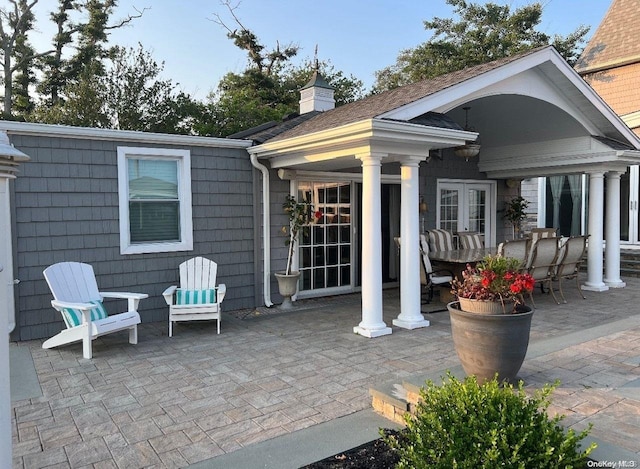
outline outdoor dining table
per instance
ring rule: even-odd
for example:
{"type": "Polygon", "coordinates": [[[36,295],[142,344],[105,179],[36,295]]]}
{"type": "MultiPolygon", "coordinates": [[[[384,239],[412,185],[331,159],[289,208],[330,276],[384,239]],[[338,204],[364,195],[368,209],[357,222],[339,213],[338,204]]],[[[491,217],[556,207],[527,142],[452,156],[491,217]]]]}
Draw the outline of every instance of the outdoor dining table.
{"type": "Polygon", "coordinates": [[[463,249],[440,251],[434,251],[429,253],[430,260],[437,264],[438,268],[434,267],[434,271],[440,268],[451,271],[455,277],[461,278],[461,274],[468,264],[474,265],[488,255],[493,255],[497,253],[497,247],[488,247],[490,248],[472,249],[463,249]]]}

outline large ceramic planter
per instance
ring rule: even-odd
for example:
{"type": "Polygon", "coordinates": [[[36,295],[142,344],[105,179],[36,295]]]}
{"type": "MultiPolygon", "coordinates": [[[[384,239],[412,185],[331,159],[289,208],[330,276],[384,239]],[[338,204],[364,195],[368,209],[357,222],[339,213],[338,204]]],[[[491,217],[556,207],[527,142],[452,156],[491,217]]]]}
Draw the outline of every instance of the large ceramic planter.
{"type": "Polygon", "coordinates": [[[460,302],[450,302],[448,306],[451,322],[452,335],[455,348],[464,370],[467,375],[475,375],[480,383],[491,379],[497,374],[499,380],[514,382],[524,360],[527,350],[529,341],[531,321],[533,311],[527,307],[520,307],[525,311],[511,314],[481,314],[460,310],[460,302]]]}
{"type": "Polygon", "coordinates": [[[280,295],[283,297],[283,302],[280,306],[281,309],[290,309],[294,306],[290,299],[297,292],[297,288],[300,272],[293,271],[289,274],[281,273],[276,273],[274,274],[278,282],[280,295]]]}

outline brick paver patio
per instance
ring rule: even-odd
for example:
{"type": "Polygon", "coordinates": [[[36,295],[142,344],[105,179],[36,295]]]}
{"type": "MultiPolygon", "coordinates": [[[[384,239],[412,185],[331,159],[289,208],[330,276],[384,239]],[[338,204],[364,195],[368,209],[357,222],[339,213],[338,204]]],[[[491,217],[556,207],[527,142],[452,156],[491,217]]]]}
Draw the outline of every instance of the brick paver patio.
{"type": "MultiPolygon", "coordinates": [[[[331,299],[300,302],[300,310],[284,313],[227,312],[223,317],[221,335],[215,334],[215,323],[180,323],[168,339],[166,322],[140,325],[138,345],[128,345],[126,333],[112,334],[94,342],[94,359],[84,361],[80,344],[49,350],[40,349],[42,341],[21,342],[17,346],[30,348],[43,396],[14,402],[13,441],[14,468],[103,468],[182,467],[371,407],[369,388],[376,384],[442,370],[458,365],[450,334],[448,312],[430,314],[431,327],[409,331],[393,327],[393,335],[368,340],[351,332],[360,319],[359,295],[331,299]]],[[[531,345],[553,338],[573,337],[566,348],[526,358],[521,374],[530,389],[559,378],[562,384],[554,394],[552,410],[567,414],[567,422],[579,429],[593,421],[593,436],[640,455],[640,290],[640,279],[629,279],[627,288],[600,293],[586,292],[587,302],[574,289],[566,287],[567,304],[556,305],[549,296],[536,292],[537,310],[533,317],[531,345]],[[577,341],[575,333],[625,321],[623,330],[577,341]]],[[[389,325],[399,312],[398,292],[394,290],[385,293],[385,322],[389,325]]]]}

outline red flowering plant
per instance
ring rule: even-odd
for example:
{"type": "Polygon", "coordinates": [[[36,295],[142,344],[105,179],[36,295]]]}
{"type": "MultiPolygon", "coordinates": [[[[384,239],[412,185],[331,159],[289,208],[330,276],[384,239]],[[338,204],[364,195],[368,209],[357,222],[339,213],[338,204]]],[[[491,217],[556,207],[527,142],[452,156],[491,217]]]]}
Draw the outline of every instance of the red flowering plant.
{"type": "Polygon", "coordinates": [[[466,268],[462,273],[462,281],[457,276],[452,282],[452,293],[458,298],[501,302],[504,309],[505,303],[512,303],[514,312],[517,306],[524,303],[523,294],[532,292],[536,282],[530,274],[520,272],[521,262],[517,259],[496,255],[494,256],[487,256],[474,267],[468,264],[466,268]]]}

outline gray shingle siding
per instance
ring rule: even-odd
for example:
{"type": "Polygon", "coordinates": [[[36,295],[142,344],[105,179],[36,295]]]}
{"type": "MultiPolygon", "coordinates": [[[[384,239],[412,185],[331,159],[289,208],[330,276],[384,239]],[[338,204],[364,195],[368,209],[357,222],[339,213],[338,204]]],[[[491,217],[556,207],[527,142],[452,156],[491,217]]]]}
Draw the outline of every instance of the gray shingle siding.
{"type": "MultiPolygon", "coordinates": [[[[13,183],[14,196],[13,216],[15,231],[15,275],[22,281],[16,288],[16,328],[13,339],[27,340],[51,337],[65,327],[60,316],[50,305],[51,294],[41,273],[48,265],[63,261],[80,261],[92,264],[101,290],[145,292],[151,296],[139,304],[142,322],[167,321],[168,309],[161,294],[167,286],[178,283],[178,264],[199,254],[218,262],[218,281],[227,285],[227,293],[223,306],[226,311],[255,306],[253,203],[253,169],[245,150],[191,146],[152,145],[144,142],[138,143],[12,134],[11,142],[31,157],[31,161],[21,165],[18,177],[13,183]],[[193,251],[127,255],[120,255],[117,165],[117,146],[130,146],[189,149],[191,153],[192,205],[194,247],[193,251]]],[[[108,310],[127,307],[123,301],[106,300],[108,310]]]]}

